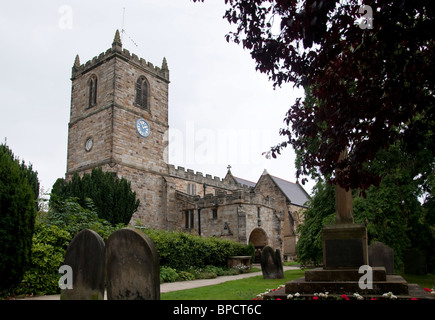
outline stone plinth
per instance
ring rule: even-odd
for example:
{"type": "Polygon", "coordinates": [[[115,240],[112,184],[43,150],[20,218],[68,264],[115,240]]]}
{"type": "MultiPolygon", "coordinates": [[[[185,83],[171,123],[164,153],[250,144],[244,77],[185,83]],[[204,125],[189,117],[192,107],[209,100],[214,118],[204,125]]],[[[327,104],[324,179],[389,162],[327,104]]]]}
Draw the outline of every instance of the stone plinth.
{"type": "Polygon", "coordinates": [[[323,265],[324,269],[358,268],[362,265],[368,265],[368,257],[367,234],[365,226],[360,224],[339,224],[337,225],[325,226],[322,231],[323,259],[323,265]]]}
{"type": "Polygon", "coordinates": [[[364,265],[369,265],[367,239],[367,232],[364,225],[356,224],[338,224],[324,227],[322,231],[323,255],[323,268],[318,268],[311,270],[305,271],[305,277],[288,282],[285,287],[285,294],[293,294],[297,292],[300,294],[311,295],[315,293],[326,292],[333,294],[339,295],[344,293],[349,294],[357,293],[368,296],[379,295],[390,291],[397,295],[408,295],[408,284],[401,276],[393,275],[387,275],[385,267],[371,267],[372,275],[370,286],[366,287],[368,279],[364,271],[359,272],[360,267],[364,265]],[[364,277],[361,281],[360,286],[360,279],[364,277]]]}
{"type": "MultiPolygon", "coordinates": [[[[363,274],[359,273],[359,269],[332,269],[326,270],[322,268],[317,268],[310,270],[305,271],[305,280],[308,281],[358,281],[363,274]]],[[[373,281],[386,281],[386,271],[384,267],[372,267],[373,277],[373,281]]]]}
{"type": "MultiPolygon", "coordinates": [[[[419,285],[415,284],[408,284],[408,294],[400,295],[402,294],[395,294],[397,297],[397,299],[407,299],[416,298],[419,300],[435,300],[435,298],[422,289],[419,285]]],[[[288,294],[285,287],[269,293],[265,295],[264,299],[268,300],[269,299],[278,299],[286,300],[288,294]]],[[[382,299],[382,294],[388,292],[387,290],[381,294],[364,294],[365,299],[375,298],[378,299],[382,299]]],[[[343,292],[337,294],[331,293],[328,290],[328,295],[329,299],[335,300],[340,298],[343,292]]],[[[299,297],[300,298],[310,299],[313,298],[313,293],[305,294],[301,293],[299,297]]],[[[319,290],[318,293],[326,291],[319,290]]],[[[292,292],[293,295],[296,292],[292,292]]]]}
{"type": "Polygon", "coordinates": [[[316,292],[328,292],[332,294],[342,294],[344,293],[349,294],[358,293],[362,295],[382,295],[382,294],[390,291],[395,294],[406,295],[408,294],[408,284],[401,276],[395,275],[388,275],[385,281],[372,281],[373,289],[361,289],[358,280],[354,281],[338,280],[340,281],[307,281],[304,277],[286,283],[285,290],[286,294],[292,293],[293,294],[297,292],[301,294],[313,294],[316,292]]]}

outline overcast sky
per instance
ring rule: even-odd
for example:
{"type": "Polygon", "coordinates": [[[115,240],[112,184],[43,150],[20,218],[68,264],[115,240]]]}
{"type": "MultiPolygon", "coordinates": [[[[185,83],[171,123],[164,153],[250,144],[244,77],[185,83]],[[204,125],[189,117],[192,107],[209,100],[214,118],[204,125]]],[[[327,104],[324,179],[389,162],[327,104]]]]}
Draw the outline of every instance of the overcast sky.
{"type": "MultiPolygon", "coordinates": [[[[16,155],[33,165],[45,190],[50,189],[57,178],[64,177],[66,169],[68,127],[71,95],[71,70],[77,53],[82,64],[110,48],[116,29],[122,30],[123,12],[125,7],[123,47],[159,67],[165,56],[170,70],[169,101],[169,118],[170,132],[169,163],[221,178],[225,177],[228,164],[235,176],[256,182],[265,168],[272,175],[295,182],[294,153],[290,146],[278,159],[267,160],[262,153],[283,140],[279,133],[286,112],[297,97],[304,93],[290,84],[274,90],[266,75],[255,71],[255,65],[248,52],[238,45],[225,42],[225,35],[234,28],[223,17],[226,7],[223,0],[209,0],[204,3],[194,3],[190,0],[90,1],[2,1],[0,5],[1,48],[0,53],[0,138],[2,143],[7,137],[7,143],[16,155]]],[[[313,182],[304,187],[310,194],[313,182]]]]}

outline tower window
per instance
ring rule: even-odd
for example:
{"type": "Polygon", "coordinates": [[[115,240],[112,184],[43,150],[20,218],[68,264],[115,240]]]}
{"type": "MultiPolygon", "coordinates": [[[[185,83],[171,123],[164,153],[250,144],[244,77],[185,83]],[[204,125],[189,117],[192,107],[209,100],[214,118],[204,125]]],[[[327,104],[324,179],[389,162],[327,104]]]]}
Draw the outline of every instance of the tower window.
{"type": "Polygon", "coordinates": [[[89,108],[97,105],[97,77],[94,75],[92,75],[89,81],[89,108]]]}
{"type": "Polygon", "coordinates": [[[136,91],[135,104],[142,108],[146,109],[150,109],[148,107],[148,93],[149,89],[147,81],[142,75],[141,77],[139,77],[136,83],[136,91]]]}

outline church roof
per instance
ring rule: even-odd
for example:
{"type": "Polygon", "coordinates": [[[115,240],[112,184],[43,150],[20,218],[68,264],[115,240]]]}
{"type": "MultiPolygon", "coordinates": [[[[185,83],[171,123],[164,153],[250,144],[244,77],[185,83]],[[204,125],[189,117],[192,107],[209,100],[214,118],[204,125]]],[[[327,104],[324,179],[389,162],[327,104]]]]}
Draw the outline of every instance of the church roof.
{"type": "Polygon", "coordinates": [[[249,187],[255,187],[256,183],[248,180],[233,176],[233,177],[236,181],[238,183],[242,185],[245,185],[249,187]]]}
{"type": "MultiPolygon", "coordinates": [[[[306,202],[310,199],[308,194],[299,183],[294,183],[271,175],[265,170],[264,174],[268,175],[290,202],[295,205],[302,207],[306,207],[306,202]]],[[[237,177],[233,175],[228,170],[228,175],[238,183],[242,185],[245,185],[249,187],[255,187],[257,183],[241,178],[237,177]]]]}
{"type": "Polygon", "coordinates": [[[303,207],[306,207],[306,203],[309,199],[309,196],[305,190],[298,183],[294,183],[271,175],[269,175],[275,183],[281,190],[283,193],[292,204],[303,207]]]}

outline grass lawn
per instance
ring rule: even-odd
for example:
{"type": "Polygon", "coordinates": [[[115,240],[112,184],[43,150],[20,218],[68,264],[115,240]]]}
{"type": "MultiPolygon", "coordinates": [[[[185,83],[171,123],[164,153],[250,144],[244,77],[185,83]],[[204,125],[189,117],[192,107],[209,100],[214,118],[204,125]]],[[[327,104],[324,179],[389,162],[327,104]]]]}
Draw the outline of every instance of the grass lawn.
{"type": "Polygon", "coordinates": [[[284,279],[263,279],[262,275],[244,279],[230,281],[215,285],[185,290],[170,292],[161,294],[161,300],[252,300],[256,295],[269,289],[277,288],[278,286],[287,282],[304,276],[305,270],[290,270],[284,272],[284,279]]]}
{"type": "Polygon", "coordinates": [[[420,275],[412,275],[404,274],[403,277],[408,283],[414,283],[419,285],[420,287],[425,288],[425,287],[430,288],[430,289],[435,287],[435,275],[433,274],[427,274],[426,276],[420,275]]]}

